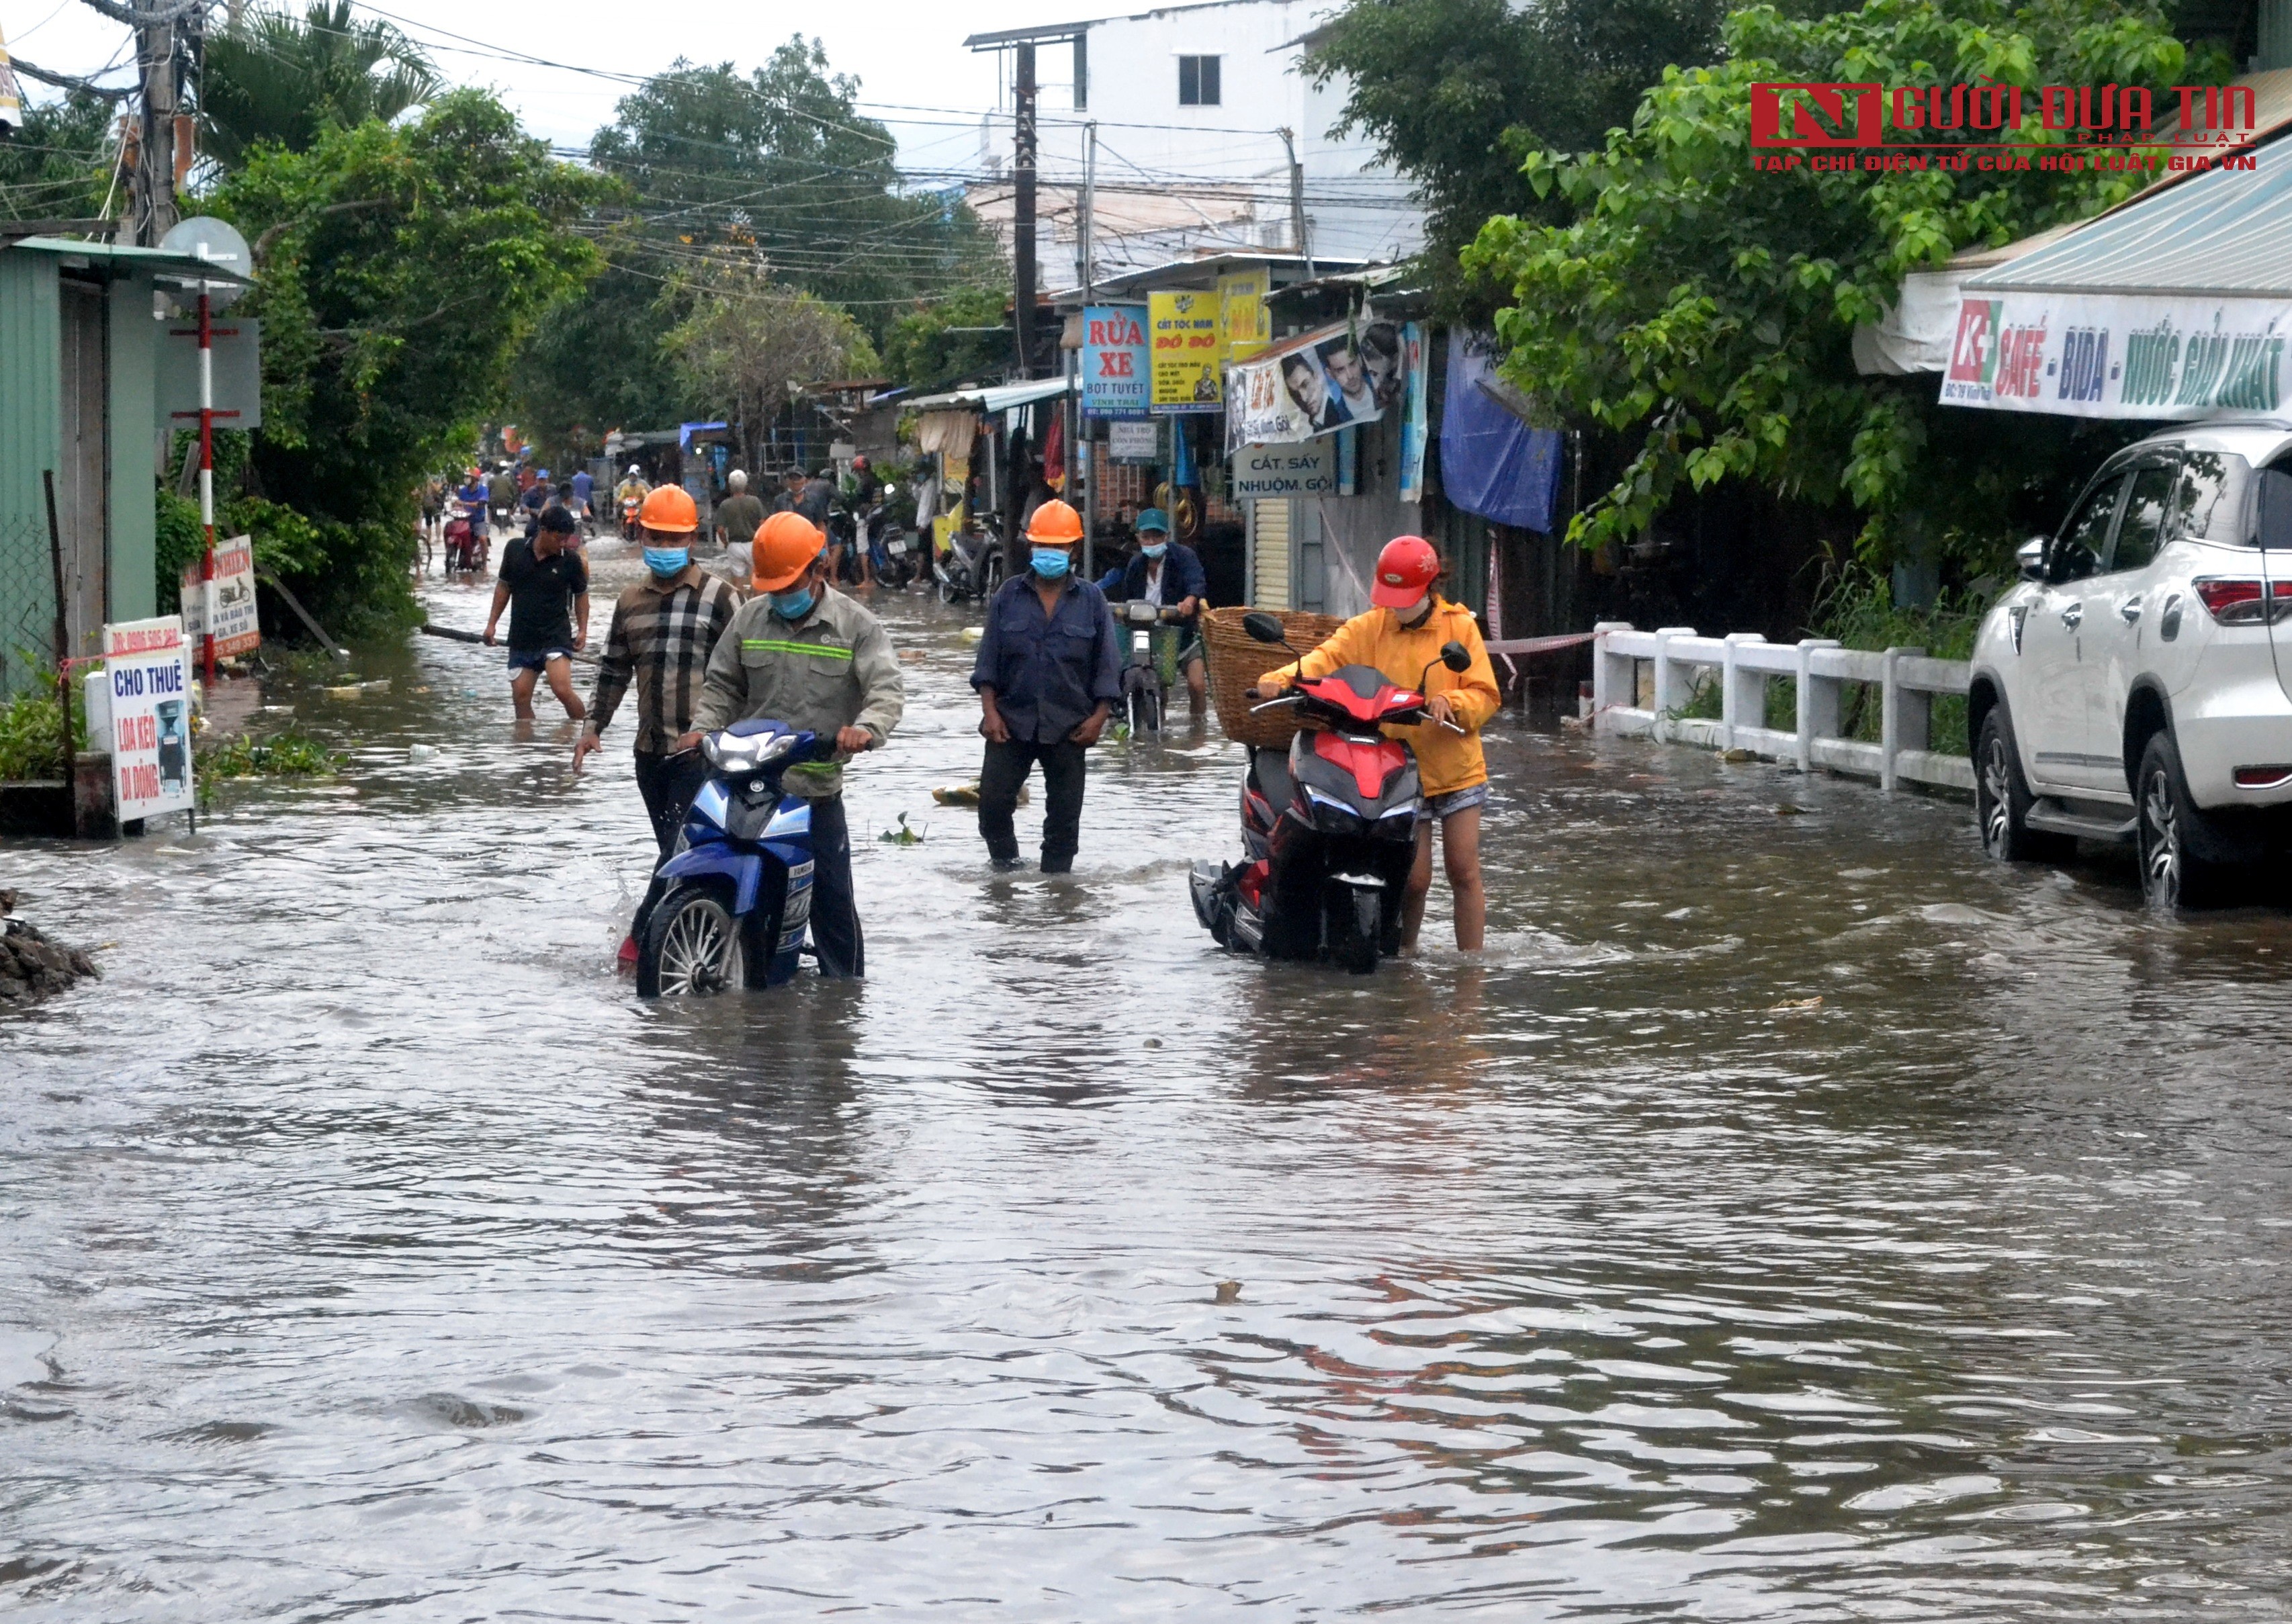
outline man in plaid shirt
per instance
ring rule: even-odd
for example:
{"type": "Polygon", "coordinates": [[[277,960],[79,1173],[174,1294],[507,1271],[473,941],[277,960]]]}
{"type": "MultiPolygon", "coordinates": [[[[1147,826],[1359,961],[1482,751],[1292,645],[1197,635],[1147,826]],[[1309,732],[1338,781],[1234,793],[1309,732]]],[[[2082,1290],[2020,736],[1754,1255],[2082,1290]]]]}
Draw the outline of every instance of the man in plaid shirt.
{"type": "MultiPolygon", "coordinates": [[[[688,806],[706,778],[707,767],[697,749],[676,751],[676,740],[693,727],[711,651],[740,603],[733,588],[690,561],[690,541],[698,524],[691,496],[678,487],[663,486],[649,494],[640,517],[648,575],[622,593],[615,606],[585,727],[574,750],[574,770],[601,744],[601,733],[634,683],[639,723],[634,741],[635,776],[652,824],[658,851],[655,872],[673,854],[688,806]]],[[[633,961],[635,939],[662,890],[657,877],[647,891],[620,956],[633,961]]]]}

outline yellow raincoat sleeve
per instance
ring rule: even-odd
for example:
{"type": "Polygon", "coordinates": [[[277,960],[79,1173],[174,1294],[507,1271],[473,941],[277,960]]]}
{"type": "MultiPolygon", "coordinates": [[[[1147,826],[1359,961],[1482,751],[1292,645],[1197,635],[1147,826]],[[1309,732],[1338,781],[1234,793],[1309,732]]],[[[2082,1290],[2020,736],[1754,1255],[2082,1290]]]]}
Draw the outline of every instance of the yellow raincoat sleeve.
{"type": "Polygon", "coordinates": [[[1477,624],[1469,615],[1454,617],[1463,623],[1452,629],[1457,640],[1464,643],[1472,656],[1472,663],[1464,673],[1445,673],[1445,668],[1436,667],[1432,676],[1449,675],[1455,685],[1441,684],[1435,690],[1448,695],[1455,709],[1458,724],[1470,731],[1478,731],[1500,711],[1503,695],[1477,624]]]}

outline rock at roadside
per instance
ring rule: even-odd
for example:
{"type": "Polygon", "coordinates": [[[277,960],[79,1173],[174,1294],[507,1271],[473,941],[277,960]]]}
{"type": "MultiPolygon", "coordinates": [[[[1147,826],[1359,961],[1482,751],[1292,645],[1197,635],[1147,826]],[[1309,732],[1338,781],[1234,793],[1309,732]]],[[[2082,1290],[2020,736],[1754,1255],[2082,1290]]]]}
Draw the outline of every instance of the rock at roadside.
{"type": "Polygon", "coordinates": [[[0,922],[0,1010],[19,1007],[65,991],[80,979],[101,977],[100,969],[86,953],[52,942],[45,935],[26,921],[11,918],[0,922]]]}

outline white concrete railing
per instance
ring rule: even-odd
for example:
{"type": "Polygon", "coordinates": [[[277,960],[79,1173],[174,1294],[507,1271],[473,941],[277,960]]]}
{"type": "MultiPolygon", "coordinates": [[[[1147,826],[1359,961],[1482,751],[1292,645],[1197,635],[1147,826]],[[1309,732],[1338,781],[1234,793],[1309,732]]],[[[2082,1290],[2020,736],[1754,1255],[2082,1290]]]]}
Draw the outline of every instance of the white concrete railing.
{"type": "Polygon", "coordinates": [[[1965,695],[1970,687],[1968,663],[1927,657],[1921,648],[1896,647],[1879,652],[1846,649],[1832,639],[1771,645],[1755,632],[1703,638],[1686,627],[1637,631],[1626,623],[1602,623],[1594,628],[1594,728],[1603,733],[1748,751],[1766,758],[1876,778],[1888,792],[1907,781],[1971,790],[1974,780],[1968,756],[1931,748],[1932,701],[1935,695],[1965,695]],[[1882,738],[1874,744],[1840,736],[1844,686],[1848,681],[1876,685],[1882,691],[1882,738]],[[1776,676],[1796,679],[1796,727],[1788,730],[1766,727],[1766,682],[1776,676]],[[1717,721],[1679,715],[1693,698],[1699,670],[1717,673],[1723,715],[1717,721]],[[1652,703],[1642,708],[1637,665],[1642,660],[1653,663],[1652,703]]]}

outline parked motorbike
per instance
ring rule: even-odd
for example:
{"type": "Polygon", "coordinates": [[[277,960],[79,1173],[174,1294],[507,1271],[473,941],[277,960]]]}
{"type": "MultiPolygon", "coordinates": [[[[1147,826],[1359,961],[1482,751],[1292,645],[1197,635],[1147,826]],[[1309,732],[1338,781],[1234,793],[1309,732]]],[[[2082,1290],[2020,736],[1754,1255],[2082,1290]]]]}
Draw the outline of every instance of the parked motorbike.
{"type": "Polygon", "coordinates": [[[785,792],[782,778],[790,766],[830,757],[834,740],[767,720],[747,720],[703,738],[700,748],[713,771],[689,808],[679,850],[659,872],[666,888],[646,921],[638,944],[637,986],[640,997],[687,996],[781,985],[795,976],[809,918],[814,872],[810,801],[785,792]]]}
{"type": "MultiPolygon", "coordinates": [[[[1222,946],[1272,958],[1330,961],[1355,973],[1368,973],[1400,947],[1402,902],[1424,806],[1414,753],[1406,744],[1384,737],[1384,726],[1418,724],[1428,717],[1421,682],[1416,689],[1399,688],[1373,668],[1355,665],[1295,683],[1287,695],[1253,706],[1253,713],[1295,705],[1305,724],[1286,752],[1253,747],[1239,797],[1245,859],[1243,864],[1197,863],[1189,878],[1198,920],[1222,946]]],[[[1290,648],[1277,617],[1253,612],[1242,623],[1254,640],[1290,648]]],[[[1471,655],[1460,642],[1450,641],[1433,662],[1458,673],[1470,669],[1471,655]]]]}
{"type": "Polygon", "coordinates": [[[965,599],[983,599],[990,596],[1004,579],[1005,568],[1001,543],[989,535],[956,532],[950,538],[950,548],[934,557],[933,567],[940,602],[950,603],[965,599]]]}

